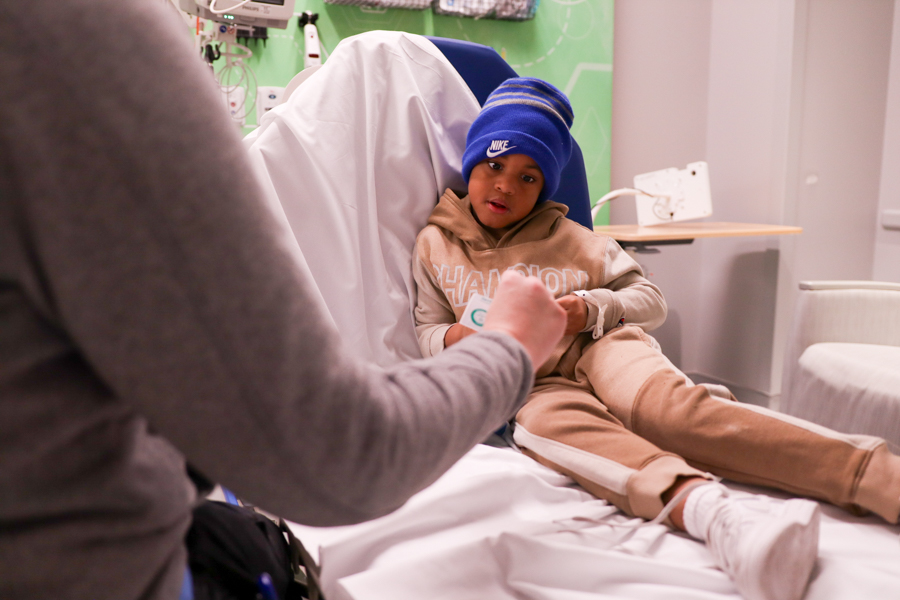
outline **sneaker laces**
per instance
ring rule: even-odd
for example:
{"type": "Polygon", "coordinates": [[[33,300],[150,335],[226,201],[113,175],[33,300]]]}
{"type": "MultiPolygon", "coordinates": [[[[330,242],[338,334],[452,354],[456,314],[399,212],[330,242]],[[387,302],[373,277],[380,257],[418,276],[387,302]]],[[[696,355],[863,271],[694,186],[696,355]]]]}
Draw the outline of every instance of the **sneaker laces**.
{"type": "MultiPolygon", "coordinates": [[[[633,518],[625,522],[616,522],[612,519],[620,516],[621,511],[617,510],[615,512],[598,517],[591,517],[583,515],[575,516],[568,519],[560,519],[553,522],[560,525],[563,520],[599,525],[626,530],[606,549],[644,557],[649,557],[650,548],[654,546],[657,540],[669,531],[664,531],[655,539],[649,542],[643,550],[633,550],[622,546],[634,537],[640,530],[662,524],[682,501],[692,492],[701,486],[722,481],[719,477],[712,476],[709,480],[698,481],[684,487],[668,501],[658,515],[653,520],[645,520],[638,518],[633,518]]],[[[559,531],[587,533],[584,529],[564,528],[559,531]]]]}

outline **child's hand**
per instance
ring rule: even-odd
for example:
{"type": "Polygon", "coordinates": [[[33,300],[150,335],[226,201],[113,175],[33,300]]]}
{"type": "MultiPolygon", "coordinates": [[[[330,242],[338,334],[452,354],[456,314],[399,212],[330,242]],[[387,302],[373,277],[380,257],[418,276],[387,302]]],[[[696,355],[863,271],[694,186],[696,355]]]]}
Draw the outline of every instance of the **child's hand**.
{"type": "Polygon", "coordinates": [[[587,305],[583,299],[574,295],[567,295],[559,298],[556,301],[566,312],[567,321],[564,336],[573,335],[584,330],[587,323],[587,305]]]}
{"type": "Polygon", "coordinates": [[[477,331],[463,325],[457,323],[453,325],[445,332],[444,343],[445,348],[449,347],[470,335],[477,333],[477,331]]]}

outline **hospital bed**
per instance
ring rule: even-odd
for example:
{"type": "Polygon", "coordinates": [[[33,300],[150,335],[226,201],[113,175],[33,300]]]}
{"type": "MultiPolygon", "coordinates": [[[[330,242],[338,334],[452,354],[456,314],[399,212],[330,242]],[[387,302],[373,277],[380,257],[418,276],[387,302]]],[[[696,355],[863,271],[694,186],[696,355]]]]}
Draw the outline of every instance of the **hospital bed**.
{"type": "MultiPolygon", "coordinates": [[[[444,188],[465,190],[459,171],[467,128],[479,111],[479,101],[462,76],[472,65],[457,70],[446,56],[453,56],[453,44],[397,32],[374,32],[343,40],[324,66],[302,82],[286,103],[269,112],[245,143],[271,209],[284,226],[281,242],[295,254],[298,269],[316,283],[318,299],[350,353],[383,366],[420,357],[411,317],[415,291],[409,266],[415,239],[444,188]]],[[[544,467],[511,448],[478,445],[436,482],[391,515],[363,524],[333,528],[291,527],[308,552],[307,565],[328,600],[515,598],[574,600],[617,598],[737,599],[737,594],[729,578],[716,568],[705,546],[661,525],[645,525],[586,493],[566,477],[544,467]]],[[[806,596],[809,600],[900,598],[900,529],[872,517],[858,517],[824,504],[819,560],[806,596]]]]}

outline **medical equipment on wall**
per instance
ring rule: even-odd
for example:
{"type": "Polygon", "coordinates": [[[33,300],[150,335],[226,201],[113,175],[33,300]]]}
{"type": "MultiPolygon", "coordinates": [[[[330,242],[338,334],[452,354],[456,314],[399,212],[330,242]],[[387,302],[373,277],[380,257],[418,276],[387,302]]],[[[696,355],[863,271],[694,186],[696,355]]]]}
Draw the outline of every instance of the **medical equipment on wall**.
{"type": "Polygon", "coordinates": [[[179,6],[183,11],[201,18],[226,24],[260,27],[269,27],[287,29],[288,21],[294,14],[295,0],[180,0],[179,6]]]}
{"type": "MultiPolygon", "coordinates": [[[[183,12],[193,17],[191,27],[194,33],[195,48],[209,65],[222,92],[224,102],[233,120],[241,126],[246,126],[246,118],[256,108],[256,121],[258,125],[263,115],[284,100],[284,88],[266,87],[258,88],[255,74],[247,63],[254,53],[247,45],[248,41],[268,40],[268,27],[287,28],[289,20],[294,14],[295,0],[169,0],[183,12]],[[224,58],[224,65],[214,63],[224,58]]],[[[299,20],[306,42],[305,67],[321,64],[319,36],[314,23],[319,15],[306,11],[299,20]]]]}
{"type": "Polygon", "coordinates": [[[317,28],[315,24],[318,18],[318,14],[309,11],[305,11],[298,17],[298,26],[303,29],[305,46],[304,61],[304,69],[317,65],[322,65],[321,54],[321,47],[317,28]]]}
{"type": "Polygon", "coordinates": [[[712,215],[712,206],[707,163],[701,161],[688,164],[685,169],[670,168],[634,176],[634,188],[624,188],[611,191],[600,199],[591,210],[592,217],[596,217],[601,207],[612,199],[627,195],[636,196],[637,218],[639,226],[650,226],[702,218],[712,215]]]}
{"type": "Polygon", "coordinates": [[[221,23],[214,23],[211,29],[202,28],[198,20],[195,41],[195,45],[211,68],[221,91],[226,108],[234,121],[243,127],[246,122],[246,115],[253,110],[257,94],[257,86],[255,74],[245,62],[254,53],[246,46],[237,42],[238,26],[221,23]],[[213,68],[213,63],[224,57],[226,63],[217,70],[213,68]],[[252,103],[248,104],[248,98],[252,103]]]}
{"type": "Polygon", "coordinates": [[[220,86],[220,89],[224,103],[232,119],[238,124],[243,127],[246,123],[246,93],[244,88],[239,86],[220,86]]]}

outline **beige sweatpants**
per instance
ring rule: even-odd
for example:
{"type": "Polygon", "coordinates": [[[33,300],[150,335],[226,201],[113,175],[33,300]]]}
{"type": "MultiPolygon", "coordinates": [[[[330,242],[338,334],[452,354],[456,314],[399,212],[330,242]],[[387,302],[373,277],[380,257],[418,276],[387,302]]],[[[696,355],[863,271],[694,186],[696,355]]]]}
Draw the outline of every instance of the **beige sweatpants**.
{"type": "Polygon", "coordinates": [[[626,327],[612,331],[586,349],[568,376],[554,375],[539,379],[529,400],[516,416],[515,440],[524,452],[544,464],[570,476],[590,492],[613,503],[628,514],[653,519],[663,508],[662,496],[681,477],[718,475],[734,481],[763,485],[827,501],[853,511],[872,511],[895,524],[900,512],[900,458],[891,454],[882,439],[869,436],[847,435],[767,409],[711,396],[706,387],[693,385],[653,345],[652,338],[636,327],[626,327]]]}

